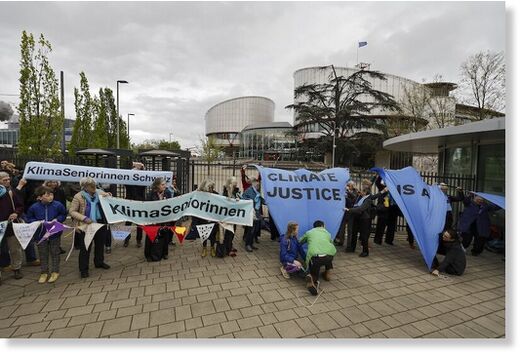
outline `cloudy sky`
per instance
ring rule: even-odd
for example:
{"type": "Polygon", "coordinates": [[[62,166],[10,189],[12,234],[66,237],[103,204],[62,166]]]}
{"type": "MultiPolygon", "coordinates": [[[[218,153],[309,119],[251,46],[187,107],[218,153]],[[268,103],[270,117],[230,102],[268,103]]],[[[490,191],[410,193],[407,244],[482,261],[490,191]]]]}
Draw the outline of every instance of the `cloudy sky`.
{"type": "Polygon", "coordinates": [[[128,113],[134,113],[130,125],[132,142],[140,142],[146,139],[169,139],[169,133],[185,148],[197,145],[204,134],[204,115],[211,106],[229,98],[247,95],[267,96],[276,103],[275,121],[292,121],[292,113],[283,108],[293,100],[293,72],[299,68],[332,64],[339,66],[355,66],[357,41],[367,41],[369,45],[359,50],[360,61],[371,63],[373,69],[418,81],[432,79],[435,74],[441,74],[446,81],[459,81],[459,65],[470,55],[482,50],[503,51],[506,45],[506,11],[504,2],[282,2],[268,3],[256,2],[128,3],[124,2],[104,3],[12,3],[0,2],[0,100],[18,103],[17,96],[10,96],[19,92],[19,47],[21,32],[43,33],[54,47],[49,60],[58,74],[61,69],[65,72],[66,116],[74,119],[73,88],[79,86],[79,72],[85,71],[93,94],[106,85],[115,91],[116,80],[128,80],[129,84],[120,86],[120,112],[125,119],[128,113]]]}

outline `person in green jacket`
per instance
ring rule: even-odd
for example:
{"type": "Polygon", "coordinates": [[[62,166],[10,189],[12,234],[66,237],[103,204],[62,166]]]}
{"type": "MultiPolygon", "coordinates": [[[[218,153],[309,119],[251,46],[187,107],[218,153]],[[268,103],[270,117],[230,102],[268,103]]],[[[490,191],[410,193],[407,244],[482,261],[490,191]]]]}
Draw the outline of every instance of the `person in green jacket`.
{"type": "Polygon", "coordinates": [[[300,244],[308,243],[308,248],[306,256],[306,263],[309,268],[309,273],[307,276],[307,288],[312,295],[318,295],[319,279],[319,275],[321,266],[325,266],[325,272],[321,273],[325,281],[330,281],[331,277],[331,271],[333,268],[332,262],[333,258],[336,253],[336,249],[333,243],[330,233],[325,228],[324,221],[318,220],[313,223],[313,229],[306,232],[300,240],[300,244]]]}

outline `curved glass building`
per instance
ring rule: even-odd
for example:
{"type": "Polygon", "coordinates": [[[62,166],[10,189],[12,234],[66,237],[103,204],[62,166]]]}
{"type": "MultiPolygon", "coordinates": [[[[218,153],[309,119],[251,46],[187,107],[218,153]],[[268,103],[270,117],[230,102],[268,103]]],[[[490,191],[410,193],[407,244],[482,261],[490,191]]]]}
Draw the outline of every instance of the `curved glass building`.
{"type": "Polygon", "coordinates": [[[243,159],[268,160],[293,160],[295,155],[296,147],[296,141],[293,129],[291,124],[287,122],[273,122],[269,123],[262,123],[249,125],[242,130],[241,137],[241,141],[239,157],[243,159]]]}

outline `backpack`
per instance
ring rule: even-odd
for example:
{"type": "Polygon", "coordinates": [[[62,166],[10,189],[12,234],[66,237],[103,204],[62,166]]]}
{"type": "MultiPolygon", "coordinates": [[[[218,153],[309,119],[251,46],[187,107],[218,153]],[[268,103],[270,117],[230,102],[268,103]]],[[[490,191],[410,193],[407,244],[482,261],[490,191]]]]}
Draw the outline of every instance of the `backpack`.
{"type": "Polygon", "coordinates": [[[169,239],[166,233],[161,230],[159,230],[155,239],[152,243],[149,238],[146,238],[145,243],[145,256],[148,261],[161,261],[164,255],[167,254],[168,249],[168,245],[169,239]]]}

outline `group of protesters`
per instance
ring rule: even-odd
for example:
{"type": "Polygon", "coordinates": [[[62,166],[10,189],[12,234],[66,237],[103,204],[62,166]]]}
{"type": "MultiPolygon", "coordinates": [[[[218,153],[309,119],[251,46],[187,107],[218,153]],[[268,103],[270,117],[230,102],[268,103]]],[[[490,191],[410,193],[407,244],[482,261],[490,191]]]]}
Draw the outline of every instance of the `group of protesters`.
{"type": "MultiPolygon", "coordinates": [[[[364,179],[359,186],[350,180],[345,187],[345,205],[343,217],[337,235],[333,238],[322,220],[313,221],[313,228],[304,232],[302,237],[298,240],[299,226],[297,221],[289,222],[285,231],[278,231],[271,215],[267,226],[263,210],[264,201],[260,187],[260,178],[247,177],[244,165],[241,170],[242,193],[235,177],[228,177],[221,194],[229,199],[253,201],[254,215],[252,226],[245,226],[243,235],[244,249],[248,254],[258,249],[261,228],[269,229],[273,241],[280,240],[280,272],[285,279],[297,274],[307,279],[306,288],[315,296],[319,291],[320,276],[325,281],[331,280],[333,261],[337,247],[346,245],[346,252],[356,252],[358,238],[361,244],[360,257],[368,257],[372,221],[377,215],[377,221],[373,243],[383,244],[393,245],[398,217],[403,215],[381,177],[377,175],[372,180],[364,179]],[[372,193],[374,184],[379,192],[372,193]],[[322,265],[326,270],[320,274],[322,265]]],[[[74,247],[79,250],[78,264],[81,278],[89,277],[89,262],[92,245],[94,249],[94,267],[104,269],[111,268],[105,261],[105,254],[111,254],[111,232],[100,203],[100,197],[111,194],[100,189],[93,178],[81,178],[79,191],[73,194],[68,211],[66,195],[59,181],[48,181],[24,180],[11,162],[3,162],[0,174],[0,221],[9,221],[1,244],[0,269],[9,265],[15,279],[22,278],[21,268],[24,252],[13,231],[12,222],[58,221],[63,223],[69,215],[75,229],[74,247]],[[86,248],[84,227],[92,223],[104,224],[96,233],[92,243],[86,248]]],[[[446,196],[447,211],[444,229],[439,235],[438,254],[445,255],[442,262],[434,259],[432,273],[437,276],[440,272],[462,275],[466,267],[465,251],[473,241],[472,255],[479,255],[483,250],[490,228],[489,212],[498,208],[476,195],[465,195],[459,187],[455,196],[448,195],[448,186],[441,182],[440,187],[446,196]],[[465,207],[455,227],[454,223],[452,203],[463,202],[465,207]]],[[[60,270],[60,254],[65,253],[60,244],[61,232],[42,240],[44,231],[41,225],[25,250],[27,265],[41,267],[39,283],[54,283],[58,279],[60,270]],[[35,255],[37,246],[39,258],[35,255]]],[[[233,244],[237,225],[225,229],[217,224],[202,244],[201,257],[236,256],[238,251],[233,244]]],[[[126,185],[126,199],[138,201],[154,201],[172,198],[180,195],[175,178],[169,187],[163,178],[156,178],[147,195],[145,186],[126,185]]],[[[179,222],[161,224],[155,243],[146,238],[144,252],[147,262],[168,259],[168,248],[176,243],[170,226],[179,222]]],[[[197,234],[195,226],[210,222],[197,217],[188,217],[183,223],[188,229],[187,234],[197,234]]],[[[215,182],[208,178],[199,185],[197,190],[217,194],[215,182]]],[[[136,247],[142,247],[143,232],[141,228],[136,228],[136,247]]],[[[408,242],[411,248],[415,248],[413,234],[407,225],[408,242]]],[[[143,170],[145,166],[139,162],[133,162],[130,169],[143,170]]],[[[131,238],[131,233],[124,241],[123,247],[129,247],[131,238]]]]}

